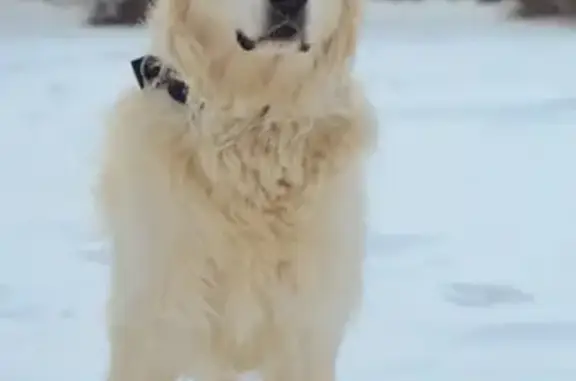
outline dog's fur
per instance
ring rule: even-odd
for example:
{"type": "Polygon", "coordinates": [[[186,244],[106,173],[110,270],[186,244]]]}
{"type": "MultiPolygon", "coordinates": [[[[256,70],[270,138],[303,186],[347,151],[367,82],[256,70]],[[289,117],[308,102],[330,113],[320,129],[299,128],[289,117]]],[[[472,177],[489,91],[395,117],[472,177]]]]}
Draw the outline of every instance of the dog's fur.
{"type": "Polygon", "coordinates": [[[114,108],[107,135],[99,189],[104,220],[114,245],[109,306],[109,334],[111,350],[109,381],[173,381],[184,374],[200,381],[228,381],[243,371],[258,370],[265,381],[334,381],[335,361],[346,326],[361,299],[365,225],[364,162],[375,141],[375,127],[370,108],[350,73],[360,18],[361,0],[311,0],[310,52],[275,51],[273,46],[258,52],[245,52],[237,45],[231,20],[237,5],[257,4],[259,0],[158,0],[149,18],[152,29],[152,52],[177,70],[190,88],[188,105],[176,104],[165,91],[150,89],[129,91],[114,108]]]}

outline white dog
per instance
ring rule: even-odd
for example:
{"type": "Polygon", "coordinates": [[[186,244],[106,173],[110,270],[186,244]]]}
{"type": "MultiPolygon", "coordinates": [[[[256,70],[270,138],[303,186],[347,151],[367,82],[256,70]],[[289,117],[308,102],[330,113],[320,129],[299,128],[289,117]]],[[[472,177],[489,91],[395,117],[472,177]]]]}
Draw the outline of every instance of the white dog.
{"type": "Polygon", "coordinates": [[[334,381],[335,361],[347,324],[361,299],[365,228],[364,164],[377,135],[369,105],[351,75],[361,11],[361,0],[158,0],[148,19],[153,35],[149,58],[133,61],[142,88],[129,91],[113,110],[107,136],[99,190],[104,219],[114,245],[109,308],[109,331],[111,347],[109,381],[173,381],[184,375],[199,381],[228,381],[245,371],[258,371],[265,381],[334,381]]]}

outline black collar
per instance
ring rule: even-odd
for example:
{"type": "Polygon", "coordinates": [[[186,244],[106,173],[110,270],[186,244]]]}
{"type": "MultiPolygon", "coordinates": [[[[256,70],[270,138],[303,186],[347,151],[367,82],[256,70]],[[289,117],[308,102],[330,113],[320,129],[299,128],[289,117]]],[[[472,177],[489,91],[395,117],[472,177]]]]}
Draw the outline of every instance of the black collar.
{"type": "Polygon", "coordinates": [[[165,89],[171,98],[177,103],[184,104],[187,102],[188,94],[188,87],[185,82],[177,79],[175,71],[162,64],[161,60],[157,57],[151,55],[147,55],[138,58],[131,61],[132,68],[138,82],[140,88],[151,87],[157,89],[165,89]]]}
{"type": "MultiPolygon", "coordinates": [[[[175,70],[163,64],[158,57],[151,55],[145,55],[131,61],[132,68],[141,89],[150,87],[154,89],[160,89],[165,90],[174,101],[180,104],[186,104],[189,100],[189,89],[187,84],[183,81],[179,79],[175,70]]],[[[262,118],[267,115],[270,109],[270,105],[264,105],[259,112],[258,117],[262,118]]],[[[204,109],[205,103],[201,101],[198,105],[200,111],[204,109]]]]}

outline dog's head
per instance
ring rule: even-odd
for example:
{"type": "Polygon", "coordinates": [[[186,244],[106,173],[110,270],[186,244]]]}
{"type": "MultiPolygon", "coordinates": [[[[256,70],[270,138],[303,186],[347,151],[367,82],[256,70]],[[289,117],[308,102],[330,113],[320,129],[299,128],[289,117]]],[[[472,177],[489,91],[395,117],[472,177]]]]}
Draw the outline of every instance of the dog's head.
{"type": "Polygon", "coordinates": [[[156,49],[190,79],[204,82],[202,86],[209,86],[233,94],[252,96],[266,92],[268,97],[272,92],[288,94],[307,82],[316,81],[347,69],[349,59],[354,54],[362,0],[156,0],[157,4],[151,18],[151,23],[156,31],[156,49]]]}

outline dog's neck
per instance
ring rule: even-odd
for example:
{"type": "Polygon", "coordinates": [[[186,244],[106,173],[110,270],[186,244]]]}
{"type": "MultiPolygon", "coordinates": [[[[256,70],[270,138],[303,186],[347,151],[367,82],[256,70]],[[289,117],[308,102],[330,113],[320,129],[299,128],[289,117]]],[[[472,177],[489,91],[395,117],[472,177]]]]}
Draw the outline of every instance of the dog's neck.
{"type": "Polygon", "coordinates": [[[205,99],[207,104],[221,105],[227,108],[231,115],[241,116],[245,113],[252,114],[266,106],[276,112],[282,111],[289,114],[296,111],[301,114],[325,113],[325,109],[334,107],[339,93],[342,93],[347,86],[347,82],[340,78],[336,81],[322,80],[315,78],[302,78],[273,80],[268,83],[254,83],[242,87],[243,78],[234,84],[233,78],[225,82],[215,83],[207,78],[185,78],[190,87],[190,92],[198,98],[205,99]]]}
{"type": "Polygon", "coordinates": [[[276,110],[296,110],[300,113],[315,113],[333,107],[339,102],[338,98],[351,84],[350,66],[344,63],[341,67],[319,64],[315,56],[308,56],[272,59],[255,59],[248,53],[244,55],[223,56],[209,61],[198,61],[198,55],[186,54],[186,48],[175,44],[170,51],[152,50],[154,54],[160,56],[163,62],[176,70],[181,80],[188,85],[190,96],[204,100],[206,104],[228,108],[232,115],[254,114],[266,106],[276,110]]]}
{"type": "Polygon", "coordinates": [[[332,73],[320,73],[313,71],[292,72],[283,68],[263,70],[251,70],[241,71],[236,67],[231,67],[230,71],[222,75],[208,69],[204,74],[200,72],[182,78],[188,84],[190,95],[198,99],[202,99],[207,106],[226,109],[226,114],[235,117],[250,117],[261,112],[265,107],[273,115],[283,118],[289,118],[295,114],[302,116],[324,115],[331,110],[338,108],[349,95],[351,84],[350,74],[344,71],[338,74],[332,73]]]}
{"type": "Polygon", "coordinates": [[[201,82],[202,78],[188,78],[189,83],[176,71],[160,58],[152,55],[148,55],[133,60],[132,65],[137,81],[141,88],[154,88],[160,91],[164,91],[175,102],[190,108],[193,113],[208,111],[215,111],[236,119],[242,119],[253,120],[272,117],[284,120],[289,119],[313,118],[318,115],[323,116],[346,107],[352,92],[348,82],[342,81],[327,81],[323,84],[310,81],[300,86],[292,86],[293,93],[264,90],[252,97],[239,95],[235,96],[234,92],[219,93],[215,94],[206,90],[206,82],[201,82]]]}

